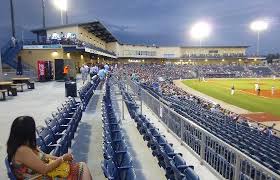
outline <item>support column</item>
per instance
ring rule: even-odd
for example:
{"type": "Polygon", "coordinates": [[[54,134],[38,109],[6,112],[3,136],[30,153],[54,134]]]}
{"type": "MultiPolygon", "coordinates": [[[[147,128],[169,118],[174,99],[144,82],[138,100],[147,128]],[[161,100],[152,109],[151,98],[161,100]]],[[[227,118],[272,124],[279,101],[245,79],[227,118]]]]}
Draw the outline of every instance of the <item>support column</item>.
{"type": "Polygon", "coordinates": [[[15,37],[16,36],[15,32],[15,28],[14,15],[14,11],[13,0],[10,0],[10,8],[11,18],[12,32],[12,36],[15,37]]]}
{"type": "Polygon", "coordinates": [[[2,65],[1,52],[1,48],[0,51],[0,80],[3,80],[3,74],[2,65]]]}

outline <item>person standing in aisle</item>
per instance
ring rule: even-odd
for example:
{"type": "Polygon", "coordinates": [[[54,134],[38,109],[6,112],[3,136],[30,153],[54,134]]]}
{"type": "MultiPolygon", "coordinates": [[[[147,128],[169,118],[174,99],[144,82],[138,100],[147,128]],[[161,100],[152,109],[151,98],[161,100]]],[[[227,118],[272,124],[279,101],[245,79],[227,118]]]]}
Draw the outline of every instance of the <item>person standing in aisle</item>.
{"type": "Polygon", "coordinates": [[[88,74],[88,69],[84,63],[83,65],[80,69],[80,70],[82,77],[83,84],[86,82],[88,74]]]}
{"type": "Polygon", "coordinates": [[[102,82],[106,77],[106,74],[103,64],[100,68],[100,70],[98,72],[98,76],[102,82]]]}

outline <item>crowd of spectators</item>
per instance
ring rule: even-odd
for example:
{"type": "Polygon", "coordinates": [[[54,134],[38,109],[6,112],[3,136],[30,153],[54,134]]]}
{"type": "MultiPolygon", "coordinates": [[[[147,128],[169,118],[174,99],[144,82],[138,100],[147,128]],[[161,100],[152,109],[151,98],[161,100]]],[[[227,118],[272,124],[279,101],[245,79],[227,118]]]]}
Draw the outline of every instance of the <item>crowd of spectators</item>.
{"type": "Polygon", "coordinates": [[[269,64],[269,66],[273,71],[277,73],[278,77],[280,74],[280,62],[276,62],[269,64]]]}

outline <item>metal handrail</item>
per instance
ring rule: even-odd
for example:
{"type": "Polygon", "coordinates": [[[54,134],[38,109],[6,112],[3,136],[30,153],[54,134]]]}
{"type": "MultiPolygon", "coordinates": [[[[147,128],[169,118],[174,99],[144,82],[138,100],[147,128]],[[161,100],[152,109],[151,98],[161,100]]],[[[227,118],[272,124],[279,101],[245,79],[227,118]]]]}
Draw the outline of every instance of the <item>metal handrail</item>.
{"type": "MultiPolygon", "coordinates": [[[[235,170],[237,169],[239,172],[234,171],[236,172],[235,173],[234,179],[236,180],[240,179],[241,171],[240,173],[241,160],[250,162],[256,169],[261,170],[273,178],[278,179],[280,179],[280,175],[279,175],[263,165],[258,162],[231,145],[221,140],[221,139],[210,133],[206,130],[178,113],[161,101],[162,99],[163,98],[157,99],[152,95],[145,89],[141,87],[141,86],[130,80],[127,81],[129,81],[128,85],[129,84],[135,92],[140,87],[142,91],[148,95],[149,95],[149,98],[153,99],[153,101],[159,104],[163,107],[167,109],[174,114],[179,117],[184,122],[186,122],[197,129],[205,135],[210,138],[213,139],[223,146],[227,147],[230,151],[235,153],[238,161],[235,162],[239,162],[235,164],[235,170]],[[132,84],[137,87],[133,89],[132,84]]],[[[181,136],[177,138],[179,138],[183,141],[181,136]]],[[[216,170],[215,172],[219,175],[219,174],[216,170]]],[[[149,107],[152,109],[154,108],[149,107]]],[[[176,133],[175,134],[177,137],[176,133]]]]}

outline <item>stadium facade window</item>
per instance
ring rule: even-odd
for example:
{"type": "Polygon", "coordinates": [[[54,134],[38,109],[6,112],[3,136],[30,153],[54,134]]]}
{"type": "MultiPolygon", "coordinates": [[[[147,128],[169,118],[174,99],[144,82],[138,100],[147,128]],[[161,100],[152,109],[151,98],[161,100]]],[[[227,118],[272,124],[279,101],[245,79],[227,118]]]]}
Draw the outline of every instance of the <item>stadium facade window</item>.
{"type": "Polygon", "coordinates": [[[209,50],[209,54],[214,53],[218,53],[220,51],[216,50],[209,50]]]}
{"type": "Polygon", "coordinates": [[[156,56],[156,51],[148,51],[132,50],[124,50],[124,56],[133,56],[131,57],[136,56],[140,56],[144,57],[142,56],[147,57],[156,56]]]}

